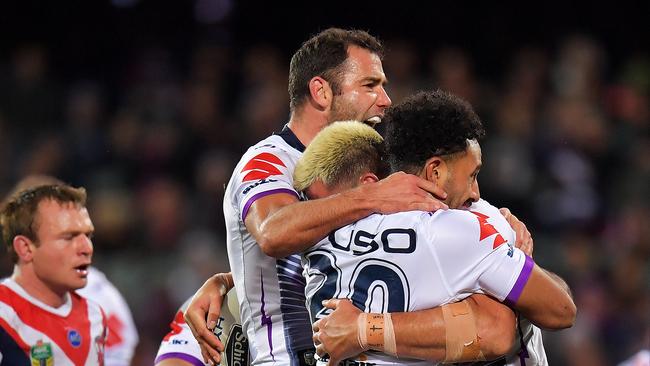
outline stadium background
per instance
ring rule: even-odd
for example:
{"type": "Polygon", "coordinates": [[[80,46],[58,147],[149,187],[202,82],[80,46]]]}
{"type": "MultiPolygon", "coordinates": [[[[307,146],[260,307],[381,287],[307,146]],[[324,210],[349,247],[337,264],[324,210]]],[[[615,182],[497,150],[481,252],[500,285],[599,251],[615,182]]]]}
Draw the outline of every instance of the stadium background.
{"type": "MultiPolygon", "coordinates": [[[[529,225],[535,239],[535,260],[564,277],[572,287],[579,311],[574,329],[546,335],[547,353],[552,365],[614,365],[642,348],[650,348],[650,183],[650,35],[646,20],[650,7],[647,2],[610,4],[606,7],[568,2],[499,5],[467,2],[419,4],[407,1],[385,3],[340,1],[287,3],[225,0],[162,2],[147,0],[24,2],[3,3],[0,13],[0,190],[4,194],[22,175],[45,172],[89,189],[89,207],[97,229],[95,261],[128,299],[142,337],[134,365],[149,364],[175,310],[211,273],[227,270],[221,202],[224,184],[243,149],[281,127],[288,117],[287,75],[289,56],[310,35],[331,25],[366,29],[384,40],[388,49],[384,63],[393,102],[418,89],[440,87],[463,96],[474,104],[488,129],[480,180],[483,197],[500,206],[507,206],[529,225]]],[[[2,276],[12,272],[7,255],[2,256],[2,276]]]]}

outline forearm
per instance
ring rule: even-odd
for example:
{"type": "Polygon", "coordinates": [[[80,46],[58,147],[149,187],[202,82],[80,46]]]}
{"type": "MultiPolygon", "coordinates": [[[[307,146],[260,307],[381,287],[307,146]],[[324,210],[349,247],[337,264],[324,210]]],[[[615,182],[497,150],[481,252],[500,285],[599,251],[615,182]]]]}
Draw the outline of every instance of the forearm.
{"type": "MultiPolygon", "coordinates": [[[[392,313],[391,317],[395,333],[397,356],[434,361],[442,361],[451,356],[447,354],[449,348],[447,342],[458,339],[446,334],[449,327],[457,327],[444,318],[442,307],[405,313],[392,313]]],[[[468,304],[470,312],[467,319],[470,323],[466,326],[474,327],[474,332],[468,336],[474,336],[479,340],[478,344],[480,352],[485,359],[494,359],[503,355],[508,352],[515,339],[515,320],[514,313],[505,305],[484,295],[475,295],[463,301],[468,304]]],[[[474,361],[480,359],[472,357],[460,361],[474,361]]]]}
{"type": "Polygon", "coordinates": [[[364,197],[360,189],[355,189],[333,195],[326,198],[309,201],[304,201],[284,206],[266,217],[261,224],[257,233],[258,242],[265,254],[278,258],[304,251],[326,236],[332,231],[367,216],[372,213],[372,202],[364,197]]]}
{"type": "Polygon", "coordinates": [[[434,361],[440,361],[444,360],[446,351],[445,326],[441,309],[437,308],[405,313],[392,313],[391,316],[394,326],[397,352],[398,357],[403,357],[434,361]]]}

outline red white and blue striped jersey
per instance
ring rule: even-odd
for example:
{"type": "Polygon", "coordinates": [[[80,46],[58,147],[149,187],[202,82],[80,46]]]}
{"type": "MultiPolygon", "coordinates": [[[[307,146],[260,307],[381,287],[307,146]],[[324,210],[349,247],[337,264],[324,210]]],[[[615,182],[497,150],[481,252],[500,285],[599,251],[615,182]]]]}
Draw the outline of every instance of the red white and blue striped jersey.
{"type": "Polygon", "coordinates": [[[78,294],[100,305],[107,318],[108,334],[105,349],[105,366],[129,366],[139,340],[137,330],[129,308],[124,298],[113,284],[107,279],[106,275],[93,266],[89,267],[88,280],[87,284],[84,288],[77,290],[78,294]]]}
{"type": "Polygon", "coordinates": [[[22,366],[41,365],[45,366],[58,365],[92,366],[104,365],[104,349],[107,333],[106,318],[99,305],[82,297],[74,292],[69,292],[65,303],[57,309],[49,306],[31,296],[12,279],[5,279],[0,284],[0,365],[22,366]]]}

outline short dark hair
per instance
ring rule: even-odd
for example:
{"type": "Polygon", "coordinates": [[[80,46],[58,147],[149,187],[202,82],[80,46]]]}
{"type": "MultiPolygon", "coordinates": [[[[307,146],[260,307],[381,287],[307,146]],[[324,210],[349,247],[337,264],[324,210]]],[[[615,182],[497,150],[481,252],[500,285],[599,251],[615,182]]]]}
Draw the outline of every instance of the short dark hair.
{"type": "Polygon", "coordinates": [[[340,94],[340,78],[344,70],[342,66],[348,57],[348,47],[355,46],[366,49],[383,58],[383,46],[379,40],[365,31],[352,29],[348,30],[337,28],[328,28],[305,41],[292,57],[290,64],[288,89],[290,100],[290,108],[292,112],[309,94],[309,81],[316,76],[320,76],[329,82],[335,95],[340,94]]]}
{"type": "Polygon", "coordinates": [[[382,120],[386,127],[386,134],[385,139],[389,162],[393,171],[404,171],[410,173],[417,173],[429,158],[436,156],[447,158],[454,154],[465,151],[468,146],[468,140],[474,139],[479,140],[484,137],[485,131],[479,118],[468,102],[454,95],[440,90],[421,92],[407,98],[399,104],[388,109],[386,114],[382,120]]]}
{"type": "Polygon", "coordinates": [[[47,185],[41,185],[15,194],[4,204],[0,213],[0,225],[2,229],[2,239],[15,264],[17,261],[17,255],[13,248],[13,241],[16,236],[23,235],[35,242],[37,242],[36,232],[38,228],[38,224],[35,220],[38,206],[43,200],[53,200],[59,203],[72,203],[80,206],[85,207],[86,203],[86,192],[84,188],[76,188],[63,184],[51,184],[47,185]]]}

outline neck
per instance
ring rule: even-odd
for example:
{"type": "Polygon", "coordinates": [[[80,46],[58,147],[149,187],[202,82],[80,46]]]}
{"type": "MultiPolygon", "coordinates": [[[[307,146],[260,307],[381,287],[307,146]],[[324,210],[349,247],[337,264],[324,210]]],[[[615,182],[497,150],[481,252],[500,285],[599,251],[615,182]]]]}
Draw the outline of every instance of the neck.
{"type": "Polygon", "coordinates": [[[52,307],[57,308],[65,304],[67,291],[57,291],[51,288],[45,283],[38,278],[34,271],[24,267],[24,266],[15,265],[12,277],[13,280],[25,290],[28,294],[42,302],[52,307]]]}
{"type": "Polygon", "coordinates": [[[288,126],[305,147],[309,145],[309,144],[314,138],[328,123],[326,118],[320,113],[314,112],[310,113],[306,108],[299,111],[294,111],[291,116],[288,126]]]}

